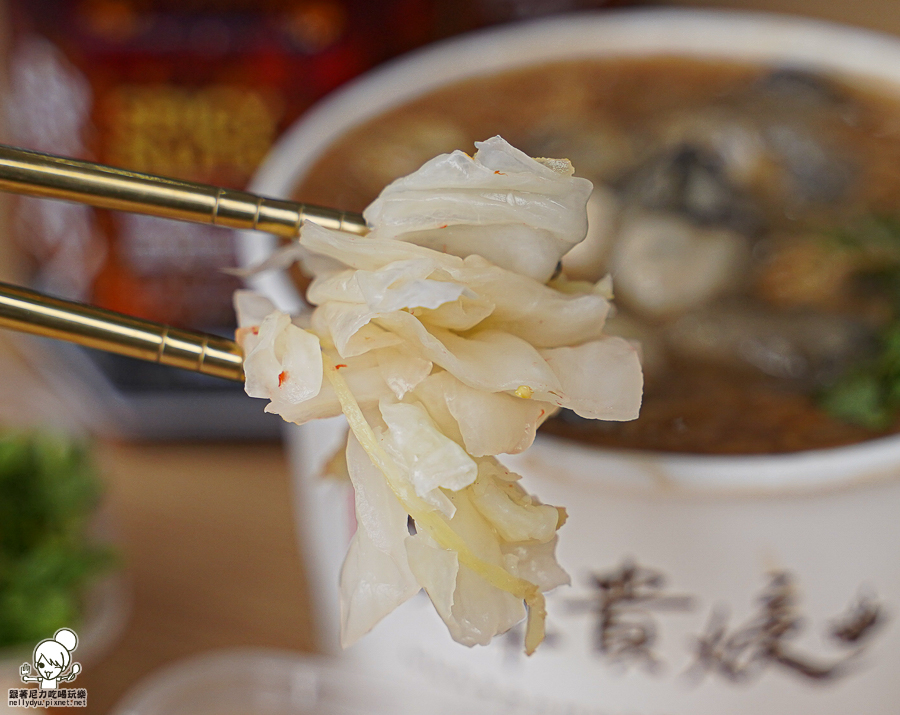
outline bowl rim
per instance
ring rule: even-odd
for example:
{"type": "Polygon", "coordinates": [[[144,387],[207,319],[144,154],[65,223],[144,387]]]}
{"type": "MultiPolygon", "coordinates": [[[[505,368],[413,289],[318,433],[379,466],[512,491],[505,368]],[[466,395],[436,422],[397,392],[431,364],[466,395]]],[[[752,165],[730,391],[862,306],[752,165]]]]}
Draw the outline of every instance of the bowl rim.
{"type": "MultiPolygon", "coordinates": [[[[265,195],[286,196],[335,139],[352,128],[422,94],[454,82],[511,69],[567,59],[620,56],[679,56],[765,63],[776,66],[815,69],[900,91],[900,38],[885,33],[795,15],[725,10],[641,9],[581,12],[490,27],[435,43],[392,60],[352,80],[315,105],[292,125],[272,147],[247,189],[265,195]]],[[[652,483],[680,487],[746,492],[789,490],[867,483],[900,473],[900,434],[841,447],[768,455],[717,455],[601,449],[566,440],[567,452],[591,460],[600,454],[612,469],[644,464],[643,474],[652,483]],[[739,474],[740,478],[727,484],[723,474],[739,474]]],[[[266,272],[246,278],[251,288],[268,296],[281,309],[292,313],[302,306],[301,298],[285,272],[266,272]]],[[[278,245],[277,237],[239,231],[236,246],[240,266],[260,264],[278,245]]],[[[542,438],[528,451],[548,458],[559,453],[559,440],[542,438]]]]}
{"type": "MultiPolygon", "coordinates": [[[[296,121],[271,148],[247,188],[252,192],[284,197],[335,139],[357,125],[414,98],[446,84],[496,72],[551,61],[603,56],[671,55],[765,62],[786,66],[815,68],[900,87],[900,39],[885,33],[791,15],[721,10],[664,9],[634,9],[575,13],[487,28],[432,44],[395,59],[357,77],[323,99],[296,121]],[[837,40],[847,48],[840,56],[831,49],[837,40]]],[[[249,277],[250,286],[269,295],[280,308],[295,310],[300,307],[299,296],[286,274],[268,273],[249,277]]],[[[240,265],[251,266],[263,261],[279,243],[277,237],[239,231],[236,246],[240,265]]]]}

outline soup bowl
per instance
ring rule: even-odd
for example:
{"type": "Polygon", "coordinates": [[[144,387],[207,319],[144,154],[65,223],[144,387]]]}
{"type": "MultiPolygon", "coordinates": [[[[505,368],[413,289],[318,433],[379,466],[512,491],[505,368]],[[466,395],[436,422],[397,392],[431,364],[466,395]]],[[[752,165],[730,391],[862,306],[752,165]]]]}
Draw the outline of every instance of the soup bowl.
{"type": "MultiPolygon", "coordinates": [[[[522,654],[522,634],[516,628],[487,647],[465,648],[452,641],[423,593],[406,603],[342,656],[366,668],[470,693],[514,709],[517,702],[541,703],[541,711],[696,715],[893,713],[900,701],[900,631],[889,621],[900,600],[900,437],[886,437],[847,447],[773,455],[717,456],[601,449],[541,434],[528,452],[504,459],[543,501],[567,506],[570,517],[560,534],[558,558],[572,576],[572,585],[548,594],[548,639],[530,659],[522,654]]],[[[886,94],[900,95],[900,39],[831,24],[777,15],[656,10],[567,16],[490,30],[431,46],[361,77],[322,102],[285,134],[257,174],[251,189],[264,194],[289,196],[329,146],[362,122],[453,82],[552,61],[582,58],[678,56],[808,69],[881,86],[886,94]]],[[[294,470],[298,530],[316,605],[321,648],[337,649],[339,570],[355,525],[349,485],[319,476],[344,437],[346,427],[337,419],[285,428],[294,470]]],[[[250,282],[283,309],[298,310],[303,300],[287,274],[260,274],[250,282]]],[[[247,266],[260,262],[275,248],[275,242],[250,234],[240,239],[241,259],[247,266]]]]}

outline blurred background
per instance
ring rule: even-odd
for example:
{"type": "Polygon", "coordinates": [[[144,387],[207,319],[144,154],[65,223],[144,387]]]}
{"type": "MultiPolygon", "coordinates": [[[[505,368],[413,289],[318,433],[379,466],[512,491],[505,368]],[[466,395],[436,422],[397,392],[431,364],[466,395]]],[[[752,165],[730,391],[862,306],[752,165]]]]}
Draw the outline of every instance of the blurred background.
{"type": "MultiPolygon", "coordinates": [[[[314,626],[295,529],[288,462],[282,447],[280,418],[262,413],[262,403],[246,397],[238,384],[2,332],[0,346],[0,661],[19,667],[36,641],[73,624],[85,640],[78,656],[86,665],[76,684],[89,690],[88,713],[107,714],[129,689],[160,666],[215,647],[254,646],[314,652],[314,626]]],[[[243,189],[280,135],[318,100],[358,75],[405,52],[477,28],[578,10],[650,5],[619,0],[384,0],[6,0],[0,3],[0,133],[5,143],[201,182],[243,189]]],[[[230,336],[234,329],[231,295],[241,282],[222,270],[236,266],[235,247],[227,231],[91,209],[75,205],[0,195],[0,279],[165,323],[230,336]]],[[[894,0],[723,0],[661,3],[791,13],[900,34],[900,14],[894,0]]]]}

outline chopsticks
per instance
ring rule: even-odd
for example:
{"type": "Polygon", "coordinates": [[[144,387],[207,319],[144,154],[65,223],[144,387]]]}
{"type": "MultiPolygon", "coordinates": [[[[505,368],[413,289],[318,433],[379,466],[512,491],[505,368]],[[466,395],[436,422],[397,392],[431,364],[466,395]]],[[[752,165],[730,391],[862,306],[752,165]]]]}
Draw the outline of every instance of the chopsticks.
{"type": "MultiPolygon", "coordinates": [[[[294,239],[305,220],[333,229],[363,235],[368,231],[362,215],[260,196],[251,193],[124,170],[99,164],[0,145],[0,190],[37,197],[64,200],[104,208],[237,229],[259,230],[294,239]]],[[[54,298],[16,286],[0,283],[0,327],[76,343],[84,346],[237,381],[243,381],[243,358],[239,346],[233,341],[198,332],[184,330],[83,304],[54,298]]]]}
{"type": "Polygon", "coordinates": [[[53,298],[40,293],[0,282],[0,327],[75,343],[88,347],[236,381],[243,381],[243,357],[241,349],[234,341],[199,332],[183,330],[84,304],[53,298]]]}
{"type": "Polygon", "coordinates": [[[247,192],[139,173],[99,164],[31,151],[0,144],[0,190],[38,197],[65,200],[110,209],[238,229],[258,230],[289,238],[296,237],[302,223],[308,220],[332,229],[362,235],[368,231],[362,215],[327,208],[260,196],[247,192]]]}

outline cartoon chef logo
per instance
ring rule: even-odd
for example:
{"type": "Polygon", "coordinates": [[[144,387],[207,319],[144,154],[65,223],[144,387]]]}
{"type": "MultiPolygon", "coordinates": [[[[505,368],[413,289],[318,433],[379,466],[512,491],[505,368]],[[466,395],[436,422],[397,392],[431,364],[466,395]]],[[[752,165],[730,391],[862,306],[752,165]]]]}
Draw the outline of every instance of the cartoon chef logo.
{"type": "Polygon", "coordinates": [[[81,663],[72,662],[72,652],[77,648],[78,638],[75,632],[65,627],[55,632],[53,638],[44,640],[37,644],[33,653],[33,664],[23,663],[20,670],[21,681],[25,683],[40,683],[40,690],[57,690],[60,683],[70,682],[74,680],[81,671],[81,663]]]}

